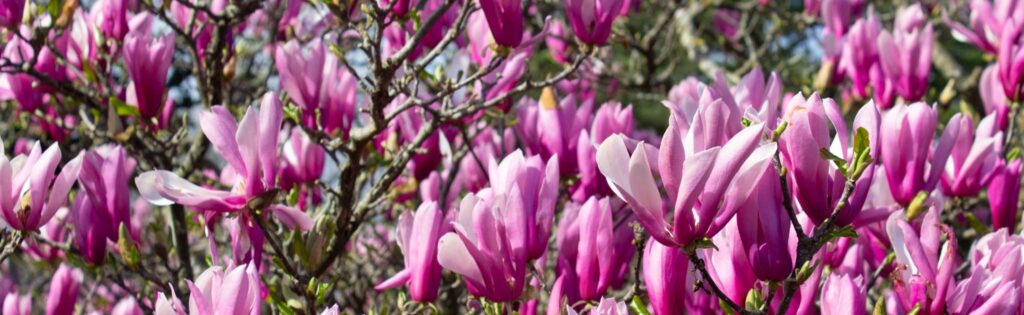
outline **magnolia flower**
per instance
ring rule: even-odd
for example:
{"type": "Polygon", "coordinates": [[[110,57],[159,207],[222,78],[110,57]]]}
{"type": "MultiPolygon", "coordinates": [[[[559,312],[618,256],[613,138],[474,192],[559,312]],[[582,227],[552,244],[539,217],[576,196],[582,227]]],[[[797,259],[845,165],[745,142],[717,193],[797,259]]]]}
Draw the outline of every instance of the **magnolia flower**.
{"type": "Polygon", "coordinates": [[[0,311],[4,315],[30,315],[32,308],[32,298],[30,294],[20,295],[16,292],[10,292],[5,297],[0,304],[3,307],[0,311]]]}
{"type": "Polygon", "coordinates": [[[1016,159],[1008,163],[1000,161],[996,171],[987,189],[988,193],[988,203],[991,209],[993,228],[997,230],[1004,228],[1014,231],[1018,224],[1017,215],[1019,210],[1018,205],[1021,188],[1022,160],[1016,159]]]}
{"type": "Polygon", "coordinates": [[[80,285],[83,277],[80,271],[63,264],[58,267],[52,277],[47,298],[45,315],[70,315],[74,313],[79,296],[80,285]]]}
{"type": "Polygon", "coordinates": [[[76,198],[70,216],[76,231],[74,239],[76,247],[83,253],[86,260],[95,263],[102,263],[106,255],[107,241],[117,242],[119,237],[119,227],[123,225],[130,230],[132,225],[131,219],[128,178],[135,168],[135,161],[127,157],[127,153],[122,147],[114,145],[106,145],[85,153],[80,176],[78,180],[83,190],[76,198]]]}
{"type": "MultiPolygon", "coordinates": [[[[187,315],[218,315],[222,314],[243,315],[260,315],[263,302],[262,290],[262,282],[254,264],[243,264],[234,267],[224,268],[220,266],[212,266],[196,277],[195,282],[187,281],[190,290],[189,305],[187,315]]],[[[154,315],[186,315],[185,309],[176,296],[168,297],[161,292],[157,296],[154,308],[154,315]]]]}
{"type": "Polygon", "coordinates": [[[612,24],[622,11],[624,0],[564,0],[565,13],[577,38],[582,42],[590,45],[601,46],[605,44],[611,32],[612,24]]]}
{"type": "Polygon", "coordinates": [[[527,262],[527,243],[528,233],[525,228],[527,224],[518,185],[508,200],[497,200],[488,188],[479,193],[466,195],[461,201],[454,225],[454,232],[447,233],[439,239],[437,259],[440,265],[462,276],[465,280],[469,294],[496,302],[507,302],[517,300],[521,295],[526,284],[527,262]]]}
{"type": "MultiPolygon", "coordinates": [[[[691,128],[689,137],[697,144],[683,145],[676,123],[671,122],[661,144],[661,152],[653,163],[648,158],[654,159],[653,148],[641,142],[627,146],[625,139],[617,135],[609,137],[598,149],[597,159],[600,170],[607,178],[614,192],[632,207],[637,219],[656,240],[668,246],[684,246],[695,240],[715,235],[732,217],[749,195],[758,177],[762,175],[776,149],[774,143],[759,147],[762,124],[747,127],[730,139],[717,138],[711,133],[722,131],[702,128],[691,128]],[[663,185],[668,193],[668,201],[674,214],[674,221],[671,225],[663,215],[663,201],[651,170],[650,164],[658,165],[663,185]],[[691,154],[686,149],[695,150],[691,154]]],[[[720,122],[699,120],[700,124],[724,124],[720,122]]]]}
{"type": "Polygon", "coordinates": [[[855,315],[864,314],[866,310],[867,289],[864,284],[863,278],[859,277],[855,278],[845,274],[839,274],[834,272],[827,277],[822,288],[821,299],[821,308],[822,314],[829,315],[855,315]]]}
{"type": "Polygon", "coordinates": [[[201,187],[189,182],[170,171],[156,170],[140,174],[135,180],[141,196],[154,205],[178,204],[216,213],[242,212],[240,224],[247,227],[248,234],[257,242],[252,248],[255,254],[253,258],[258,264],[262,246],[262,232],[251,223],[249,212],[242,210],[254,206],[264,207],[276,216],[288,227],[309,230],[314,222],[305,212],[284,205],[272,204],[264,199],[266,193],[277,193],[277,168],[280,162],[277,155],[278,134],[282,120],[281,105],[274,93],[267,93],[263,98],[259,112],[250,106],[241,122],[236,124],[235,119],[227,109],[221,106],[216,106],[200,115],[200,127],[213,146],[227,162],[227,168],[236,173],[232,191],[215,190],[201,187]]]}
{"type": "Polygon", "coordinates": [[[1011,17],[1005,24],[1001,33],[1000,42],[997,55],[997,62],[999,78],[1006,98],[1012,101],[1021,100],[1021,96],[1022,90],[1021,85],[1024,78],[1024,46],[1021,42],[1020,35],[1024,26],[1024,21],[1018,21],[1011,17]]]}
{"type": "Polygon", "coordinates": [[[659,315],[684,314],[686,307],[686,301],[685,297],[692,287],[687,280],[690,271],[688,258],[682,249],[666,246],[654,239],[650,239],[647,243],[642,260],[643,265],[641,269],[643,277],[653,314],[659,315]]]}
{"type": "Polygon", "coordinates": [[[572,174],[577,172],[576,156],[578,148],[578,138],[582,130],[586,129],[591,122],[593,103],[591,99],[578,104],[575,96],[570,95],[557,102],[553,89],[547,88],[542,91],[539,102],[525,101],[521,102],[518,112],[520,121],[515,127],[518,135],[527,151],[533,154],[537,154],[546,159],[557,156],[560,170],[565,174],[572,174]]]}
{"type": "Polygon", "coordinates": [[[441,280],[441,266],[438,262],[438,240],[448,229],[448,225],[436,203],[432,201],[421,204],[414,215],[409,213],[403,213],[399,218],[396,234],[399,247],[403,252],[405,259],[405,269],[376,286],[375,290],[383,290],[395,288],[407,284],[413,300],[425,303],[429,303],[436,299],[441,280]]]}
{"type": "Polygon", "coordinates": [[[969,5],[969,20],[968,25],[951,21],[948,16],[944,16],[946,23],[952,30],[954,36],[973,44],[987,53],[994,54],[998,52],[1003,32],[1010,31],[1013,26],[1011,20],[1024,21],[1024,7],[1016,0],[970,0],[969,5]]]}
{"type": "MultiPolygon", "coordinates": [[[[91,16],[93,19],[93,25],[107,38],[118,41],[122,40],[129,31],[129,26],[127,10],[128,10],[128,0],[100,0],[95,3],[91,9],[91,16]]],[[[146,32],[150,32],[147,27],[146,32]]]]}
{"type": "Polygon", "coordinates": [[[111,310],[111,315],[143,315],[144,311],[140,308],[134,297],[123,297],[111,310]]]}
{"type": "Polygon", "coordinates": [[[970,276],[960,281],[952,291],[948,305],[950,313],[963,314],[971,313],[982,314],[1018,314],[1024,310],[1019,303],[1024,283],[1024,261],[1020,254],[1024,249],[1024,239],[1019,235],[1014,235],[1005,229],[1001,229],[985,235],[976,241],[968,256],[971,266],[971,272],[970,276]]]}
{"type": "Polygon", "coordinates": [[[0,3],[0,27],[6,28],[14,31],[18,30],[22,22],[22,17],[24,12],[25,0],[2,0],[0,3]]]}
{"type": "Polygon", "coordinates": [[[873,102],[862,107],[854,120],[852,132],[847,132],[846,124],[838,107],[831,99],[822,100],[815,94],[805,100],[803,96],[798,94],[790,99],[786,106],[786,115],[789,126],[780,138],[782,161],[787,170],[787,175],[793,195],[801,208],[816,225],[829,218],[837,205],[841,202],[847,203],[835,221],[839,226],[851,223],[862,209],[874,176],[874,165],[869,165],[857,181],[853,192],[847,200],[839,200],[845,188],[846,179],[832,161],[822,158],[821,150],[827,150],[832,154],[847,160],[853,160],[853,150],[850,138],[855,135],[858,129],[863,128],[867,131],[870,152],[872,156],[877,156],[880,116],[873,102]],[[836,139],[831,139],[829,125],[837,131],[836,139]]]}
{"type": "Polygon", "coordinates": [[[973,121],[969,116],[958,120],[960,124],[949,159],[945,166],[941,179],[943,191],[949,196],[966,197],[977,195],[989,182],[995,175],[1000,158],[999,149],[1002,143],[1002,133],[996,129],[995,115],[989,115],[980,122],[976,135],[973,121]]]}
{"type": "MultiPolygon", "coordinates": [[[[552,301],[561,301],[564,296],[566,305],[577,305],[579,300],[598,301],[609,289],[619,285],[628,278],[629,266],[635,251],[633,242],[633,233],[628,224],[630,218],[614,218],[615,214],[610,197],[600,198],[591,197],[580,207],[567,205],[562,220],[559,225],[557,241],[559,250],[558,261],[558,278],[555,284],[560,286],[557,293],[553,290],[552,301]]],[[[562,303],[551,303],[548,308],[548,314],[560,313],[562,303]]]]}
{"type": "Polygon", "coordinates": [[[877,40],[878,49],[882,71],[894,87],[895,91],[904,99],[908,101],[916,101],[921,99],[927,91],[928,79],[931,67],[931,54],[933,43],[932,32],[932,25],[928,24],[921,27],[924,23],[922,10],[919,3],[899,10],[893,32],[883,31],[877,40]]]}
{"type": "MultiPolygon", "coordinates": [[[[34,70],[57,81],[62,81],[66,79],[66,70],[58,64],[56,55],[49,45],[39,51],[34,50],[32,45],[24,40],[22,36],[13,36],[6,42],[2,57],[14,64],[35,62],[34,70]]],[[[26,73],[5,73],[0,78],[0,80],[6,79],[9,92],[17,102],[19,109],[26,112],[32,112],[44,105],[44,96],[54,88],[26,73]]],[[[67,41],[65,35],[54,40],[54,45],[60,50],[66,49],[67,41]]]]}
{"type": "Polygon", "coordinates": [[[856,21],[850,29],[849,33],[845,36],[842,46],[842,51],[839,63],[839,67],[845,75],[849,77],[853,84],[853,93],[859,98],[865,98],[869,96],[868,88],[871,83],[871,69],[878,61],[878,55],[877,40],[883,30],[880,20],[871,7],[865,17],[856,21]]]}
{"type": "Polygon", "coordinates": [[[886,230],[892,245],[897,268],[894,272],[894,291],[900,306],[905,313],[919,305],[922,314],[942,314],[945,310],[948,296],[947,292],[953,288],[953,274],[959,265],[956,253],[956,240],[952,231],[948,226],[940,224],[938,209],[932,207],[925,215],[918,229],[903,219],[904,214],[896,211],[886,222],[886,230]],[[943,246],[941,239],[944,233],[947,239],[943,246]]]}
{"type": "Polygon", "coordinates": [[[13,229],[24,231],[35,231],[50,221],[59,208],[65,205],[71,187],[78,176],[82,161],[81,155],[67,163],[55,178],[54,173],[61,158],[61,153],[57,144],[52,144],[44,153],[37,141],[28,155],[19,155],[10,161],[4,153],[0,151],[0,210],[4,221],[13,229]]]}
{"type": "Polygon", "coordinates": [[[895,107],[886,113],[880,129],[881,137],[881,158],[893,198],[902,205],[908,205],[920,191],[930,191],[936,187],[951,151],[960,126],[959,121],[962,117],[958,113],[951,118],[937,146],[933,149],[932,144],[938,119],[936,110],[920,102],[909,105],[895,107]]]}
{"type": "MultiPolygon", "coordinates": [[[[608,298],[601,298],[601,299],[597,306],[592,308],[588,312],[584,312],[584,314],[593,315],[626,315],[630,314],[627,305],[623,302],[619,302],[614,299],[608,298]]],[[[566,313],[569,315],[580,315],[573,308],[566,306],[566,313]]]]}
{"type": "Polygon", "coordinates": [[[494,42],[501,46],[512,48],[518,47],[522,41],[524,27],[523,26],[522,1],[510,0],[480,0],[479,4],[486,18],[494,42]]]}
{"type": "Polygon", "coordinates": [[[737,214],[735,222],[739,225],[739,236],[753,272],[761,280],[781,281],[788,277],[793,268],[793,259],[788,247],[791,230],[791,224],[782,203],[782,193],[777,172],[774,167],[767,167],[757,186],[737,214]]]}
{"type": "Polygon", "coordinates": [[[311,140],[301,128],[293,126],[289,137],[284,144],[283,153],[283,159],[279,168],[279,184],[283,190],[299,189],[298,207],[303,210],[308,205],[318,205],[321,200],[321,192],[319,186],[314,183],[320,179],[324,171],[324,162],[326,158],[326,153],[323,147],[311,140]]]}
{"type": "Polygon", "coordinates": [[[322,126],[327,133],[339,132],[343,138],[347,136],[354,123],[357,105],[356,100],[357,91],[355,78],[341,63],[337,56],[327,51],[325,45],[318,40],[311,41],[305,53],[297,40],[292,40],[277,49],[275,55],[276,67],[281,79],[282,90],[287,92],[292,101],[300,107],[302,115],[302,123],[313,129],[322,126]]]}
{"type": "Polygon", "coordinates": [[[1008,127],[1010,111],[1009,103],[1005,94],[999,77],[997,65],[992,64],[985,68],[980,77],[978,86],[978,90],[987,116],[995,113],[997,121],[997,126],[1000,130],[1004,130],[1008,127]]]}
{"type": "MultiPolygon", "coordinates": [[[[124,60],[128,74],[132,81],[127,90],[126,102],[138,107],[140,115],[143,119],[143,124],[148,126],[155,121],[153,127],[158,129],[165,127],[170,118],[173,107],[172,103],[165,102],[165,94],[167,75],[172,62],[174,51],[174,36],[166,35],[160,38],[153,38],[151,28],[153,16],[147,13],[141,13],[132,18],[130,31],[125,39],[124,50],[124,60]]],[[[112,2],[117,2],[122,0],[108,0],[112,2]]]]}

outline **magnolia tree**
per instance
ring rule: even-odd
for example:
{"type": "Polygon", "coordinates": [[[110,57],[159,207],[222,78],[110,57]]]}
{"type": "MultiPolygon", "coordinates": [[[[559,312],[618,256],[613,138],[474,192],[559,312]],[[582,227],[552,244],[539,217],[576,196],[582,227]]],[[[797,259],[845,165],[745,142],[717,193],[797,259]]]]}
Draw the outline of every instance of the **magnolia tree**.
{"type": "Polygon", "coordinates": [[[104,313],[121,314],[616,314],[1024,314],[1024,236],[1018,234],[1022,167],[1019,113],[1024,94],[1024,4],[1014,0],[922,1],[807,0],[803,1],[479,0],[33,0],[0,0],[0,307],[3,315],[104,313]]]}

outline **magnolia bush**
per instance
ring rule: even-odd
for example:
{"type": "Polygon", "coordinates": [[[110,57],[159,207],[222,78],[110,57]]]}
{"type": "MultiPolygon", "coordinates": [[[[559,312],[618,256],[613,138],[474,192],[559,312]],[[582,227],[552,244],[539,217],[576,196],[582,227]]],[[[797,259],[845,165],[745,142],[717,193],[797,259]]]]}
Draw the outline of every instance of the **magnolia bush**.
{"type": "Polygon", "coordinates": [[[539,314],[1024,314],[1024,234],[1018,233],[1022,176],[1020,110],[1024,92],[1024,3],[1013,0],[904,1],[824,0],[665,1],[617,0],[0,0],[0,314],[539,314]]]}

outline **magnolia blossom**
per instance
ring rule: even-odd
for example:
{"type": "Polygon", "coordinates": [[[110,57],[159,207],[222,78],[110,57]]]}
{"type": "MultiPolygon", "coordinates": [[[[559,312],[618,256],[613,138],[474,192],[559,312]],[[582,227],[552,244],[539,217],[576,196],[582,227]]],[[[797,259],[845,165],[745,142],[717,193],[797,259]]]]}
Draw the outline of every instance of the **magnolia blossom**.
{"type": "Polygon", "coordinates": [[[43,152],[38,142],[33,145],[29,155],[19,155],[9,160],[5,153],[0,152],[0,209],[4,222],[13,229],[24,231],[34,231],[45,225],[66,202],[71,188],[78,176],[82,162],[81,155],[66,163],[58,175],[53,176],[61,159],[61,152],[56,143],[50,146],[43,152]]]}
{"type": "Polygon", "coordinates": [[[272,198],[277,192],[278,136],[282,119],[281,105],[274,93],[267,93],[263,98],[259,112],[250,106],[241,122],[237,124],[231,113],[225,107],[217,106],[200,116],[200,126],[212,145],[227,162],[227,167],[236,174],[231,192],[200,187],[181,178],[172,172],[161,170],[150,171],[140,174],[135,180],[141,196],[152,204],[160,206],[178,204],[216,213],[241,212],[239,224],[256,243],[252,248],[254,260],[259,263],[262,250],[262,232],[251,220],[249,212],[251,206],[264,207],[276,216],[288,227],[309,230],[314,222],[306,213],[294,208],[278,204],[272,204],[272,200],[263,200],[268,192],[272,198]]]}
{"type": "Polygon", "coordinates": [[[903,219],[904,214],[899,212],[893,214],[886,223],[886,230],[889,237],[896,257],[895,261],[897,268],[894,272],[894,291],[898,301],[898,307],[907,312],[916,306],[920,307],[922,314],[942,314],[946,309],[948,292],[953,289],[953,272],[960,265],[956,256],[956,240],[952,231],[948,226],[939,223],[939,210],[933,207],[924,216],[918,228],[903,219]],[[943,235],[947,241],[942,242],[943,235]]]}
{"type": "Polygon", "coordinates": [[[438,262],[438,240],[448,229],[447,223],[435,202],[425,202],[419,207],[414,215],[403,213],[399,219],[397,231],[399,246],[402,250],[405,258],[405,269],[376,286],[375,289],[382,290],[408,285],[412,299],[421,302],[427,303],[431,302],[436,298],[441,281],[441,266],[438,262]]]}
{"type": "Polygon", "coordinates": [[[582,42],[586,44],[600,46],[605,44],[611,32],[611,25],[621,12],[625,0],[564,0],[564,6],[567,17],[577,38],[582,42]]]}
{"type": "Polygon", "coordinates": [[[222,314],[245,315],[257,315],[261,313],[261,308],[263,304],[262,285],[259,274],[254,264],[245,264],[226,268],[219,266],[212,266],[197,277],[194,282],[188,281],[190,294],[187,314],[181,303],[176,296],[168,297],[162,293],[159,294],[155,303],[154,314],[159,315],[211,315],[222,314]]]}
{"type": "Polygon", "coordinates": [[[130,231],[132,224],[131,220],[128,179],[135,167],[135,161],[128,158],[125,150],[119,146],[107,145],[88,152],[84,156],[79,182],[83,190],[77,196],[71,214],[71,218],[76,230],[75,244],[84,255],[87,260],[94,263],[102,263],[106,254],[107,241],[117,242],[119,238],[119,227],[123,225],[130,231]]]}
{"type": "Polygon", "coordinates": [[[932,33],[933,35],[932,24],[924,24],[923,13],[919,3],[899,10],[893,32],[883,31],[878,38],[877,42],[882,71],[889,82],[893,85],[896,92],[907,101],[916,101],[921,99],[927,91],[928,78],[931,67],[931,54],[933,43],[932,33]]]}
{"type": "Polygon", "coordinates": [[[951,119],[936,147],[932,147],[938,117],[936,109],[922,103],[915,103],[910,105],[895,107],[886,113],[880,128],[881,136],[881,157],[893,198],[902,205],[908,205],[919,192],[928,192],[935,188],[953,147],[955,138],[959,131],[961,115],[957,114],[951,119]]]}
{"type": "Polygon", "coordinates": [[[517,47],[522,42],[523,30],[522,2],[511,0],[480,0],[479,2],[481,9],[486,17],[487,23],[495,43],[505,47],[517,47]]]}
{"type": "Polygon", "coordinates": [[[0,26],[11,30],[17,30],[22,21],[22,17],[24,12],[25,0],[4,0],[0,2],[0,26]]]}
{"type": "MultiPolygon", "coordinates": [[[[166,78],[173,58],[174,50],[174,36],[168,35],[158,38],[152,38],[152,15],[144,13],[132,17],[130,30],[125,40],[124,53],[125,66],[132,81],[127,90],[126,102],[134,105],[138,108],[144,124],[149,125],[155,122],[154,127],[159,129],[165,127],[173,110],[173,106],[165,101],[166,78]]],[[[120,0],[110,0],[110,2],[117,2],[120,0]]]]}
{"type": "MultiPolygon", "coordinates": [[[[693,145],[683,144],[676,123],[671,123],[661,144],[660,155],[653,154],[654,148],[642,142],[631,142],[628,146],[625,138],[617,135],[608,138],[599,146],[597,159],[599,167],[618,196],[628,202],[635,212],[637,219],[656,240],[668,246],[684,246],[695,240],[715,235],[732,217],[744,202],[776,151],[775,144],[760,145],[761,124],[749,126],[731,138],[715,138],[713,130],[700,128],[704,120],[698,119],[698,125],[690,130],[689,137],[695,141],[693,145]],[[663,215],[663,201],[652,173],[651,164],[657,164],[664,188],[668,193],[668,202],[674,213],[674,221],[671,225],[663,215]]],[[[700,114],[701,118],[711,119],[710,114],[700,114]]],[[[725,122],[706,121],[707,125],[725,122]]]]}

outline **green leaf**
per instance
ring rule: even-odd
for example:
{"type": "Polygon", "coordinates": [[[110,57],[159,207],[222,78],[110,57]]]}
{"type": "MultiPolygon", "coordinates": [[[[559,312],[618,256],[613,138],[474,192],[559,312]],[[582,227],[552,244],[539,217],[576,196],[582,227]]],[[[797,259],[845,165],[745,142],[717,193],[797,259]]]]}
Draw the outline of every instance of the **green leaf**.
{"type": "Polygon", "coordinates": [[[825,237],[826,242],[843,237],[854,238],[858,238],[859,236],[857,232],[853,228],[849,226],[843,226],[842,228],[836,229],[828,232],[825,237]]]}
{"type": "Polygon", "coordinates": [[[853,140],[854,154],[859,155],[869,152],[870,139],[869,141],[869,135],[866,129],[861,127],[856,130],[855,135],[853,140]]]}
{"type": "Polygon", "coordinates": [[[61,13],[63,5],[63,1],[59,0],[50,0],[47,6],[47,11],[51,18],[56,21],[59,17],[61,13]]]}
{"type": "Polygon", "coordinates": [[[756,288],[751,288],[748,292],[745,301],[745,308],[748,310],[760,310],[764,307],[765,303],[765,298],[761,292],[756,288]]]}
{"type": "Polygon", "coordinates": [[[872,315],[885,315],[887,312],[887,310],[885,302],[885,298],[878,298],[874,306],[873,310],[872,315]]]}
{"type": "Polygon", "coordinates": [[[823,159],[833,162],[839,169],[841,173],[845,176],[847,176],[847,161],[840,157],[835,155],[826,148],[820,148],[819,152],[823,159]]]}
{"type": "Polygon", "coordinates": [[[128,104],[122,101],[116,97],[109,97],[109,103],[114,106],[116,111],[117,115],[124,116],[139,116],[140,113],[137,107],[128,104]]]}
{"type": "Polygon", "coordinates": [[[719,250],[719,249],[710,238],[705,237],[698,240],[695,240],[691,245],[694,249],[709,248],[711,248],[717,251],[719,250]]]}
{"type": "Polygon", "coordinates": [[[974,231],[980,235],[984,235],[989,233],[990,231],[989,227],[985,224],[980,221],[974,213],[968,212],[965,215],[965,216],[969,224],[974,231]]]}
{"type": "Polygon", "coordinates": [[[131,237],[130,233],[126,225],[123,222],[119,227],[118,246],[121,258],[127,266],[132,267],[138,266],[141,260],[139,251],[131,237]]]}
{"type": "Polygon", "coordinates": [[[928,198],[928,194],[923,191],[917,194],[910,204],[906,208],[906,217],[908,221],[911,221],[918,217],[924,210],[925,206],[923,205],[928,198]]]}
{"type": "Polygon", "coordinates": [[[629,305],[633,312],[639,315],[651,315],[648,310],[647,306],[642,299],[638,296],[634,295],[629,305]]]}
{"type": "Polygon", "coordinates": [[[917,315],[919,314],[921,310],[921,306],[920,304],[916,304],[913,309],[909,312],[908,311],[907,315],[917,315]]]}
{"type": "Polygon", "coordinates": [[[1006,160],[1007,162],[1011,162],[1015,160],[1021,156],[1021,151],[1019,147],[1014,147],[1007,155],[1006,160]]]}

